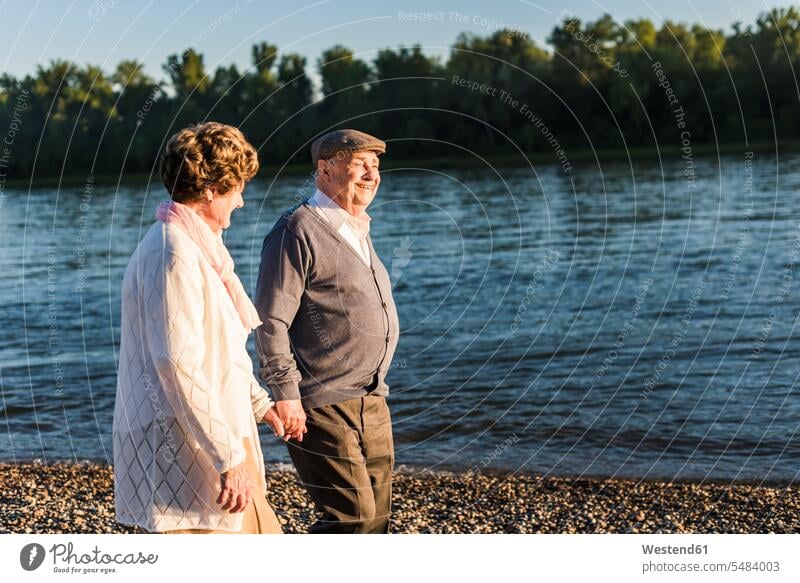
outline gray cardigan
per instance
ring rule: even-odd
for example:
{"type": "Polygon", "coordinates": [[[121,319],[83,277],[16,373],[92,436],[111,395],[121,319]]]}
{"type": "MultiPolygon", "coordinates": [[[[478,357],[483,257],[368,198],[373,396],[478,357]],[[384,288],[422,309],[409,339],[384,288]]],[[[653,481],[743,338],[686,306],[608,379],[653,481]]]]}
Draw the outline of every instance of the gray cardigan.
{"type": "Polygon", "coordinates": [[[256,343],[261,377],[269,386],[276,401],[302,398],[304,408],[309,409],[339,402],[371,393],[383,396],[389,394],[385,379],[398,341],[399,325],[388,273],[378,257],[368,236],[372,267],[367,266],[358,254],[305,200],[286,212],[275,224],[264,240],[254,303],[263,323],[256,331],[256,343]]]}

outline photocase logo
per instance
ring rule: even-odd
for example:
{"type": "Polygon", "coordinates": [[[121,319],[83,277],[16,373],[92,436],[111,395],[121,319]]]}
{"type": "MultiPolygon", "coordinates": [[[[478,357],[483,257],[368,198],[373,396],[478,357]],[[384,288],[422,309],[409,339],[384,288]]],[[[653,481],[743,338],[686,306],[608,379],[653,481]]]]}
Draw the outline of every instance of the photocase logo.
{"type": "Polygon", "coordinates": [[[406,236],[401,241],[400,245],[394,248],[390,271],[390,278],[393,289],[402,277],[404,268],[409,264],[413,254],[411,250],[412,243],[410,237],[406,236]]]}
{"type": "Polygon", "coordinates": [[[23,547],[20,553],[20,563],[23,569],[27,571],[33,571],[40,567],[44,560],[45,556],[45,550],[43,546],[37,543],[30,543],[23,547]]]}

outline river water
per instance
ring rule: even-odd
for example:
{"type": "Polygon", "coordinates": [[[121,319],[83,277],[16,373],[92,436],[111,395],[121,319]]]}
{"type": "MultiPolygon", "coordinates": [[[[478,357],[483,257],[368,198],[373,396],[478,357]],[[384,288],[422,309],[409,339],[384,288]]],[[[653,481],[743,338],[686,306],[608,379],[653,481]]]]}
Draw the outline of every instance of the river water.
{"type": "MultiPolygon", "coordinates": [[[[800,158],[760,155],[697,160],[695,177],[685,177],[683,161],[577,167],[567,175],[559,165],[510,170],[485,168],[444,173],[401,169],[384,172],[378,197],[371,208],[373,241],[392,277],[403,332],[389,379],[397,462],[418,468],[527,471],[548,475],[793,481],[800,470],[800,428],[798,312],[800,305],[800,158]]],[[[0,213],[0,460],[110,460],[121,280],[128,258],[150,223],[163,191],[158,185],[99,186],[90,181],[82,187],[6,189],[0,213]]],[[[309,179],[294,176],[251,182],[226,238],[248,292],[253,290],[262,238],[282,210],[311,192],[309,179]]],[[[288,462],[285,446],[264,431],[263,444],[267,462],[288,462]]]]}

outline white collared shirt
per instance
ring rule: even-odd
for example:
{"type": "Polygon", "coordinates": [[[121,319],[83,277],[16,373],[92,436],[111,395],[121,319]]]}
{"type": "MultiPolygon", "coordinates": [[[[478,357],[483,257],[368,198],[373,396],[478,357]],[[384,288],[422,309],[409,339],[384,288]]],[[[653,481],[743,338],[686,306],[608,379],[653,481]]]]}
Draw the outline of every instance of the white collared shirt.
{"type": "Polygon", "coordinates": [[[359,217],[354,217],[325,194],[317,189],[313,197],[309,198],[309,203],[321,216],[325,218],[366,263],[371,268],[371,259],[369,247],[367,240],[370,218],[365,212],[359,217]]]}

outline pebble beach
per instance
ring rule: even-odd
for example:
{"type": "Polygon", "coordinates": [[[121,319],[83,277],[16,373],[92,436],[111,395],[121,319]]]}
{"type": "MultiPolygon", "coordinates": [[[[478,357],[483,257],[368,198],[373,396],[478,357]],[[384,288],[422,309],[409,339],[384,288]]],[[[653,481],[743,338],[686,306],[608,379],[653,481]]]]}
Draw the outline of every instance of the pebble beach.
{"type": "MultiPolygon", "coordinates": [[[[775,487],[746,484],[577,479],[520,475],[485,475],[477,473],[419,472],[405,470],[396,474],[393,490],[393,533],[800,533],[800,486],[775,487]]],[[[0,533],[127,533],[133,531],[114,520],[112,467],[87,463],[78,464],[0,464],[0,533]]],[[[280,469],[267,472],[268,498],[287,533],[304,533],[314,519],[313,507],[292,470],[280,469]]]]}

